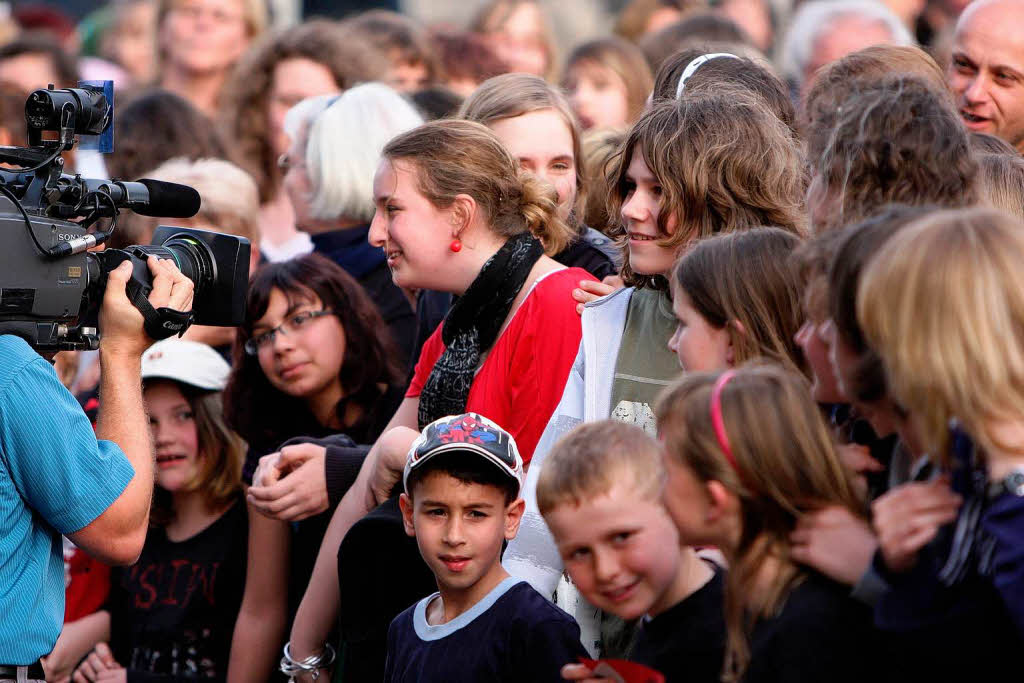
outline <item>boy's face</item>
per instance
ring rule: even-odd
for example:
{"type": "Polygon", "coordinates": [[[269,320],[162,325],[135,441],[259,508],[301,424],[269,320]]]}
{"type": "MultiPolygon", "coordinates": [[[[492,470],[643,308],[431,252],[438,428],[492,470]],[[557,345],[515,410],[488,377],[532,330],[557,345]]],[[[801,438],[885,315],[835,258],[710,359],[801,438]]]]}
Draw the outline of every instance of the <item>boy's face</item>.
{"type": "Polygon", "coordinates": [[[577,505],[562,504],[543,515],[554,536],[567,571],[578,588],[593,605],[628,620],[647,614],[655,615],[673,605],[668,603],[674,583],[679,581],[681,554],[678,532],[660,500],[651,498],[633,486],[618,484],[609,491],[577,505]]]}
{"type": "Polygon", "coordinates": [[[422,556],[434,574],[442,592],[469,590],[491,571],[500,570],[500,557],[503,541],[515,538],[524,508],[524,500],[518,499],[506,506],[504,492],[496,486],[463,482],[444,472],[436,471],[428,474],[414,485],[413,498],[403,493],[400,502],[407,534],[415,537],[422,556]]]}

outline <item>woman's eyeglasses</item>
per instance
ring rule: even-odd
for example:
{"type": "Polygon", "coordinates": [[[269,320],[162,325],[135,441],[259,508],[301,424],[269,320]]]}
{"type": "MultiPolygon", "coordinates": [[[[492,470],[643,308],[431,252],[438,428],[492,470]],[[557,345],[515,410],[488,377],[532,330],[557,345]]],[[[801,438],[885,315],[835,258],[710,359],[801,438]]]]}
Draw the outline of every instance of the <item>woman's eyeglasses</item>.
{"type": "Polygon", "coordinates": [[[257,355],[261,349],[271,347],[278,333],[282,333],[286,336],[291,336],[299,333],[314,320],[329,315],[334,315],[333,311],[325,309],[324,310],[300,312],[288,318],[279,325],[265,332],[246,341],[244,345],[245,352],[250,355],[257,355]]]}

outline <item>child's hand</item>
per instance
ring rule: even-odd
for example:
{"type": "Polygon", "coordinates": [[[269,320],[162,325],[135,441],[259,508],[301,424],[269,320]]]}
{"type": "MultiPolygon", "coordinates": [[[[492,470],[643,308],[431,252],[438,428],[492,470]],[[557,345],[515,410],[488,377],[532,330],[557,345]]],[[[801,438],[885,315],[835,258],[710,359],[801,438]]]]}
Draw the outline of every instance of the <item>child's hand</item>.
{"type": "Polygon", "coordinates": [[[610,276],[602,282],[590,280],[584,280],[579,283],[579,288],[573,290],[572,295],[577,302],[577,313],[581,315],[585,304],[589,302],[612,293],[616,289],[622,286],[622,280],[616,276],[610,276]]]}
{"type": "Polygon", "coordinates": [[[885,563],[894,573],[910,570],[916,562],[918,552],[934,538],[940,528],[956,519],[962,499],[950,489],[948,478],[942,477],[926,483],[911,482],[893,490],[873,502],[874,526],[885,563]]]}
{"type": "Polygon", "coordinates": [[[325,468],[326,448],[315,444],[306,443],[286,446],[279,453],[271,454],[260,459],[260,463],[247,496],[248,502],[259,512],[269,517],[285,521],[299,521],[328,510],[329,504],[325,468]]]}
{"type": "Polygon", "coordinates": [[[420,434],[417,430],[401,426],[390,429],[379,438],[376,445],[377,453],[377,460],[373,469],[370,481],[370,489],[377,505],[388,499],[392,489],[401,479],[410,448],[420,434]]]}
{"type": "Polygon", "coordinates": [[[582,664],[567,664],[561,668],[561,675],[564,680],[573,681],[580,681],[596,683],[610,680],[603,677],[595,677],[591,669],[582,664]]]}
{"type": "Polygon", "coordinates": [[[107,643],[99,642],[91,652],[79,665],[72,677],[73,683],[96,683],[106,671],[121,668],[114,658],[107,643]]]}
{"type": "Polygon", "coordinates": [[[800,518],[795,529],[790,536],[793,559],[817,570],[837,581],[852,586],[858,581],[870,565],[872,557],[878,546],[878,542],[868,523],[858,518],[842,506],[832,506],[808,514],[800,518]]]}

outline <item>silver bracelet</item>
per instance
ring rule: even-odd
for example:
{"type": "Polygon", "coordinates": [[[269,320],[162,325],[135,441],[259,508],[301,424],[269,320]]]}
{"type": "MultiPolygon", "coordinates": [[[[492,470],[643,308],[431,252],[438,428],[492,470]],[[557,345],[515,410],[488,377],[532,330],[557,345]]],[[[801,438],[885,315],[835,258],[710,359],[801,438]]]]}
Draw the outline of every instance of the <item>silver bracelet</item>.
{"type": "Polygon", "coordinates": [[[311,655],[300,661],[295,660],[291,655],[289,642],[283,647],[283,656],[279,665],[279,670],[289,677],[289,683],[294,683],[296,676],[303,673],[309,673],[314,681],[318,680],[321,670],[328,668],[334,663],[336,656],[336,651],[329,643],[325,643],[323,649],[319,654],[311,655]]]}

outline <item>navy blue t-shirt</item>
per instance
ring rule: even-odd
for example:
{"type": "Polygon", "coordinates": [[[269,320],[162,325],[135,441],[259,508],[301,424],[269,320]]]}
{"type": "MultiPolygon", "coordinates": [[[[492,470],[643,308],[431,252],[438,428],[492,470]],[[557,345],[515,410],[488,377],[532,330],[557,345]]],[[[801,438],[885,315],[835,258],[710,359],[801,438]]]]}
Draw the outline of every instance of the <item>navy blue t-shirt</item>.
{"type": "Polygon", "coordinates": [[[570,616],[544,598],[527,583],[509,576],[469,610],[447,623],[434,626],[427,624],[427,606],[438,594],[425,598],[400,614],[391,624],[388,634],[388,652],[384,679],[386,683],[476,683],[480,681],[538,681],[561,682],[560,667],[588,655],[580,642],[580,628],[570,616]]]}

